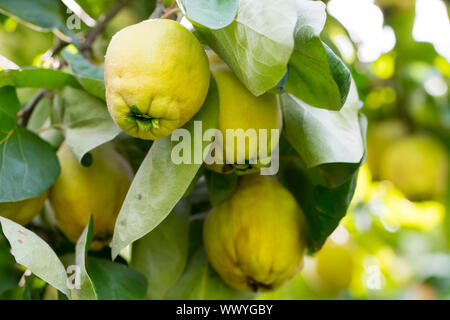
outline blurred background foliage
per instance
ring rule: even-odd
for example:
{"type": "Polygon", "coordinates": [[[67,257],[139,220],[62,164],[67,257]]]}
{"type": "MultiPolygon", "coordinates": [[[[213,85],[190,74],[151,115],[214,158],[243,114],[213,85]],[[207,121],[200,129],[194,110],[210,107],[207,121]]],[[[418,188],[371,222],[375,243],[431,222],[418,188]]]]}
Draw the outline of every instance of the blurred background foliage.
{"type": "Polygon", "coordinates": [[[329,16],[322,38],[337,51],[350,67],[359,91],[362,112],[368,117],[369,123],[367,140],[368,158],[359,174],[356,192],[349,211],[321,251],[315,255],[306,257],[304,271],[277,292],[263,294],[259,299],[450,299],[450,234],[449,217],[450,195],[448,185],[449,178],[450,118],[450,25],[448,15],[449,3],[439,0],[331,0],[326,2],[329,16]]]}
{"type": "MultiPolygon", "coordinates": [[[[259,299],[450,299],[450,204],[448,159],[450,146],[450,42],[449,3],[439,0],[326,0],[328,15],[327,24],[321,36],[324,41],[338,53],[350,68],[359,91],[362,111],[369,120],[367,144],[369,158],[359,173],[357,189],[349,212],[321,251],[313,256],[306,257],[303,271],[279,291],[262,294],[259,299]]],[[[60,42],[51,32],[38,32],[12,18],[0,14],[0,54],[20,66],[43,66],[52,62],[48,55],[60,42]]],[[[91,61],[101,66],[107,45],[113,34],[122,28],[148,18],[155,8],[155,1],[137,0],[115,17],[94,43],[91,61]]],[[[9,282],[0,281],[0,298],[13,298],[22,294],[7,289],[19,281],[23,271],[12,268],[13,263],[5,239],[0,238],[0,278],[7,278],[9,282]]],[[[76,0],[90,18],[97,19],[116,5],[116,0],[76,0]]],[[[34,89],[18,89],[19,97],[23,105],[38,91],[34,89]]],[[[45,285],[38,279],[22,290],[29,290],[30,298],[36,290],[42,293],[45,285]]],[[[76,33],[83,33],[88,29],[84,21],[76,33]]]]}

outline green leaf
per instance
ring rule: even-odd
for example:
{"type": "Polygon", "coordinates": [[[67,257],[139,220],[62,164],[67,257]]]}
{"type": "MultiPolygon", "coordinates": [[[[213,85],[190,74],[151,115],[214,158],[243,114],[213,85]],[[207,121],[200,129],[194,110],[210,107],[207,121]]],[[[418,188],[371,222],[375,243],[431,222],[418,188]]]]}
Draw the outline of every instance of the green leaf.
{"type": "Polygon", "coordinates": [[[80,83],[85,90],[91,94],[105,101],[104,71],[103,69],[93,65],[83,57],[83,55],[78,52],[73,52],[68,49],[62,51],[62,56],[68,61],[71,71],[77,78],[80,83]]]}
{"type": "Polygon", "coordinates": [[[185,200],[181,200],[175,207],[172,213],[167,216],[166,219],[151,232],[133,244],[131,267],[145,275],[148,281],[147,297],[151,299],[162,299],[167,291],[173,286],[183,272],[187,261],[188,255],[189,217],[190,209],[185,200]]]}
{"type": "Polygon", "coordinates": [[[35,134],[22,127],[17,126],[7,138],[0,142],[0,162],[2,165],[0,168],[0,202],[18,201],[37,196],[45,192],[54,183],[60,172],[59,164],[54,150],[50,145],[35,134]]]}
{"type": "Polygon", "coordinates": [[[10,252],[10,247],[7,240],[3,235],[0,227],[0,301],[2,298],[2,294],[7,291],[14,287],[18,284],[22,274],[18,268],[16,268],[16,264],[14,258],[10,252]]]}
{"type": "Polygon", "coordinates": [[[88,257],[87,270],[95,287],[99,300],[141,300],[146,298],[147,284],[145,276],[138,272],[122,264],[112,262],[108,260],[91,257],[88,257]]]}
{"type": "Polygon", "coordinates": [[[223,175],[209,170],[207,170],[205,175],[209,193],[211,204],[214,206],[216,206],[230,197],[233,193],[237,185],[238,180],[238,176],[234,174],[223,175]]]}
{"type": "Polygon", "coordinates": [[[199,249],[191,258],[186,269],[186,270],[174,287],[170,289],[164,299],[181,300],[226,300],[249,299],[253,298],[256,296],[249,292],[236,290],[228,286],[217,274],[208,263],[205,253],[203,249],[199,249]]]}
{"type": "Polygon", "coordinates": [[[26,276],[24,280],[25,280],[23,298],[21,299],[26,300],[40,300],[46,286],[46,282],[34,275],[32,273],[30,276],[26,276]]]}
{"type": "Polygon", "coordinates": [[[319,1],[305,0],[296,0],[296,5],[298,18],[296,26],[296,32],[298,32],[301,28],[306,27],[312,28],[314,34],[318,36],[321,32],[324,27],[327,17],[326,11],[325,10],[326,6],[323,2],[319,1]]]}
{"type": "Polygon", "coordinates": [[[119,134],[120,130],[111,117],[104,102],[81,90],[68,87],[63,90],[61,95],[64,108],[64,113],[62,123],[65,133],[66,141],[70,149],[79,162],[85,154],[96,147],[101,145],[113,139],[119,134]]]}
{"type": "Polygon", "coordinates": [[[65,86],[70,86],[76,88],[80,88],[80,85],[77,80],[73,75],[58,70],[42,68],[26,68],[18,70],[6,70],[0,71],[0,87],[9,85],[18,88],[27,87],[51,89],[59,89],[65,86]]]}
{"type": "Polygon", "coordinates": [[[218,29],[223,28],[232,23],[237,13],[239,5],[239,1],[237,0],[181,0],[182,6],[188,19],[200,24],[210,29],[218,29]]]}
{"type": "Polygon", "coordinates": [[[297,17],[295,0],[240,0],[239,9],[236,20],[226,27],[218,30],[213,30],[201,27],[196,28],[196,35],[220,56],[230,67],[243,84],[255,95],[260,95],[272,88],[281,80],[286,72],[286,66],[294,48],[294,34],[297,17]]]}
{"type": "Polygon", "coordinates": [[[20,68],[17,64],[12,61],[8,59],[4,56],[0,54],[0,70],[3,69],[20,69],[20,68]]]}
{"type": "Polygon", "coordinates": [[[16,124],[17,118],[17,113],[20,109],[20,104],[16,92],[14,88],[10,86],[6,86],[4,87],[0,87],[0,146],[4,139],[6,139],[9,134],[11,134],[16,124]]]}
{"type": "Polygon", "coordinates": [[[66,8],[60,1],[48,0],[0,0],[0,12],[1,12],[7,15],[14,16],[26,23],[38,28],[43,31],[51,31],[57,29],[72,38],[75,43],[79,43],[74,33],[66,25],[66,19],[69,17],[66,13],[66,8]]]}
{"type": "Polygon", "coordinates": [[[52,127],[53,124],[56,124],[52,121],[53,99],[54,98],[44,97],[38,103],[34,109],[29,120],[27,124],[27,129],[31,130],[38,134],[41,138],[49,143],[55,150],[58,149],[61,144],[64,140],[64,134],[60,127],[52,127]]]}
{"type": "MultiPolygon", "coordinates": [[[[155,141],[137,173],[129,190],[115,225],[115,230],[112,242],[112,255],[114,259],[122,249],[151,231],[163,221],[186,191],[202,164],[175,164],[171,159],[172,147],[171,137],[169,137],[155,141]]],[[[202,108],[185,127],[194,138],[194,121],[201,121],[203,131],[216,127],[218,118],[218,94],[215,82],[211,80],[210,90],[202,108]]],[[[195,144],[191,143],[192,154],[196,154],[195,144]]],[[[209,144],[204,142],[201,151],[209,144]]]]}
{"type": "Polygon", "coordinates": [[[45,241],[29,230],[14,222],[6,218],[0,217],[0,223],[4,234],[11,246],[11,252],[15,258],[16,262],[31,270],[31,272],[63,293],[69,298],[70,292],[67,286],[67,279],[66,270],[56,254],[45,241]]]}
{"type": "Polygon", "coordinates": [[[350,72],[343,62],[326,46],[314,32],[313,27],[307,26],[297,30],[295,37],[295,48],[288,65],[288,78],[286,82],[283,86],[285,90],[311,106],[332,110],[340,110],[346,100],[349,91],[351,80],[351,76],[350,72]]]}
{"type": "Polygon", "coordinates": [[[76,264],[80,269],[80,288],[76,290],[77,295],[79,299],[84,300],[97,300],[97,295],[93,283],[87,272],[86,267],[86,259],[93,237],[93,221],[92,214],[90,214],[88,224],[83,231],[76,244],[75,251],[75,256],[76,264]]]}
{"type": "Polygon", "coordinates": [[[53,102],[51,98],[43,97],[37,104],[34,109],[28,121],[27,125],[27,129],[34,131],[38,130],[42,128],[47,125],[50,125],[49,120],[51,115],[52,107],[52,102],[53,102]]]}
{"type": "MultiPolygon", "coordinates": [[[[358,172],[359,168],[365,160],[365,154],[358,164],[336,163],[332,164],[332,168],[307,168],[301,159],[297,157],[280,157],[280,170],[278,174],[282,183],[290,190],[303,210],[306,218],[307,228],[307,243],[309,251],[313,253],[320,249],[328,237],[335,229],[338,225],[340,221],[346,214],[355,190],[358,172]],[[344,177],[340,176],[343,172],[348,174],[344,177]],[[339,177],[333,177],[336,173],[339,177]],[[337,181],[341,184],[332,183],[337,181]]],[[[367,124],[366,119],[361,115],[361,129],[360,133],[364,139],[367,124]]]]}
{"type": "Polygon", "coordinates": [[[333,111],[312,107],[289,94],[283,94],[281,97],[281,103],[283,114],[285,135],[292,146],[302,158],[308,167],[313,167],[327,163],[359,163],[363,155],[364,149],[358,117],[359,98],[357,92],[356,87],[353,83],[347,101],[340,111],[333,111]]]}
{"type": "Polygon", "coordinates": [[[201,166],[199,170],[197,172],[195,176],[192,180],[189,186],[186,190],[184,194],[183,193],[183,198],[185,198],[189,197],[196,188],[198,185],[199,181],[202,177],[204,174],[206,170],[204,166],[201,166]]]}

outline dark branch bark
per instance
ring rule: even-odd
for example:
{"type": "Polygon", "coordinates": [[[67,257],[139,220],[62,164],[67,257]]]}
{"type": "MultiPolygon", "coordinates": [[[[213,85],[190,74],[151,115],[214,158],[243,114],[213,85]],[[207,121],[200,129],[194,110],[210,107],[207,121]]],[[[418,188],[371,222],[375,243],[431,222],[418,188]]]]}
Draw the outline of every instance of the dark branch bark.
{"type": "Polygon", "coordinates": [[[45,89],[40,89],[27,104],[18,114],[19,119],[19,123],[24,126],[27,124],[32,112],[41,99],[46,95],[48,91],[45,89]]]}
{"type": "MultiPolygon", "coordinates": [[[[122,0],[119,4],[106,14],[104,18],[90,31],[85,40],[78,49],[87,57],[90,55],[91,48],[94,42],[97,37],[105,28],[110,21],[126,6],[134,0],[122,0]]],[[[49,91],[45,89],[40,89],[36,94],[28,103],[18,114],[20,125],[26,126],[33,110],[39,102],[49,91]]],[[[70,43],[62,41],[53,50],[51,57],[56,55],[70,43]]],[[[60,67],[63,65],[61,63],[60,67]]]]}
{"type": "Polygon", "coordinates": [[[85,55],[89,53],[94,42],[97,37],[105,28],[110,21],[126,6],[134,0],[123,0],[114,8],[109,12],[106,15],[101,22],[98,23],[89,33],[86,38],[85,42],[80,46],[79,50],[85,55]]]}

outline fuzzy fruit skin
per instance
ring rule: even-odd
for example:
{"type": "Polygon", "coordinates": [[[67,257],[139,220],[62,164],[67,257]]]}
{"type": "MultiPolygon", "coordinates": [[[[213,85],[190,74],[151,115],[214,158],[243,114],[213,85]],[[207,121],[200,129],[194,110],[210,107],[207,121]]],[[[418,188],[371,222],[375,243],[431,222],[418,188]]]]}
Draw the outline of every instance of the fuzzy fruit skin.
{"type": "Polygon", "coordinates": [[[8,202],[0,203],[0,216],[7,218],[13,221],[22,225],[26,225],[31,222],[36,215],[41,211],[43,207],[48,195],[48,190],[42,194],[36,197],[31,198],[24,200],[16,202],[8,202]]]}
{"type": "Polygon", "coordinates": [[[57,153],[61,168],[61,173],[50,191],[49,197],[58,226],[70,241],[76,242],[88,223],[90,212],[93,216],[94,228],[94,240],[90,249],[98,250],[108,243],[113,233],[116,219],[130,185],[132,177],[132,169],[126,161],[114,148],[112,143],[105,144],[91,151],[93,162],[88,168],[80,165],[64,142],[57,153]]]}
{"type": "Polygon", "coordinates": [[[303,214],[292,195],[276,180],[272,177],[254,174],[240,177],[239,183],[235,192],[232,197],[222,203],[213,210],[206,220],[203,230],[204,245],[209,261],[225,282],[239,290],[259,291],[276,289],[296,274],[302,268],[305,245],[303,228],[304,224],[303,214]]]}
{"type": "Polygon", "coordinates": [[[439,197],[444,193],[447,186],[447,180],[449,167],[448,154],[444,146],[438,141],[430,137],[417,135],[404,138],[391,145],[386,151],[381,160],[380,167],[380,176],[382,179],[389,180],[411,200],[422,200],[431,199],[439,197]]]}
{"type": "MultiPolygon", "coordinates": [[[[234,154],[229,151],[233,149],[232,139],[226,139],[226,129],[242,129],[244,132],[249,129],[255,129],[258,136],[260,129],[267,129],[268,136],[267,141],[267,147],[261,153],[269,156],[277,144],[271,145],[271,129],[279,129],[281,135],[282,123],[282,115],[280,106],[276,96],[270,93],[266,93],[260,96],[256,97],[244,86],[227,66],[217,61],[218,58],[214,55],[210,55],[213,76],[217,84],[219,95],[220,104],[219,109],[219,119],[218,128],[222,134],[223,140],[223,162],[237,163],[239,159],[243,159],[247,162],[254,159],[258,159],[259,145],[259,138],[257,148],[251,153],[248,140],[245,140],[245,148],[237,149],[237,139],[235,139],[234,146],[234,154]]],[[[226,173],[231,170],[230,165],[222,164],[206,165],[211,170],[220,173],[226,173]]],[[[259,170],[251,167],[247,173],[252,173],[259,170]]],[[[245,137],[243,132],[237,136],[245,137]]],[[[238,170],[235,173],[243,173],[238,170]]]]}
{"type": "Polygon", "coordinates": [[[144,139],[153,140],[163,138],[186,123],[201,107],[207,95],[210,80],[209,65],[206,53],[197,39],[186,29],[175,21],[156,19],[142,22],[125,28],[115,34],[108,47],[105,59],[105,76],[106,96],[109,113],[120,128],[132,136],[144,139]],[[129,123],[125,118],[131,111],[131,106],[136,106],[142,113],[154,119],[159,119],[159,125],[148,130],[141,130],[137,124],[129,123]]]}
{"type": "Polygon", "coordinates": [[[349,249],[343,246],[333,244],[331,245],[326,245],[321,249],[317,255],[317,272],[323,287],[328,291],[336,293],[348,288],[352,279],[354,265],[352,255],[349,249]]]}

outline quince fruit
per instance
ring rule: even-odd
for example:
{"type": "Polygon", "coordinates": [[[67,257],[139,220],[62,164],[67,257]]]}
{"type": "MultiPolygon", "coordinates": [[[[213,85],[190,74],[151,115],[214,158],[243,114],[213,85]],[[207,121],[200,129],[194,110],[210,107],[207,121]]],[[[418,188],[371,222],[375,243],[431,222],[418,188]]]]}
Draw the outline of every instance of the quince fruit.
{"type": "Polygon", "coordinates": [[[255,96],[243,85],[229,68],[214,54],[209,54],[210,62],[213,76],[217,84],[219,95],[219,115],[218,128],[223,139],[220,144],[222,153],[213,155],[223,163],[215,163],[205,165],[211,170],[220,173],[229,173],[244,174],[257,172],[261,167],[269,165],[271,154],[279,142],[272,143],[272,129],[282,130],[282,112],[276,94],[266,93],[260,96],[255,96]],[[262,129],[267,130],[267,139],[260,142],[262,129]],[[227,139],[227,130],[235,130],[234,135],[227,139]],[[247,136],[248,129],[254,130],[254,139],[250,140],[251,135],[249,131],[247,136]]]}
{"type": "Polygon", "coordinates": [[[62,231],[70,241],[76,242],[88,223],[90,214],[93,214],[94,233],[91,249],[98,250],[109,242],[113,233],[116,219],[132,180],[132,169],[126,161],[115,149],[113,143],[107,143],[89,152],[92,156],[92,164],[88,167],[82,166],[72,154],[65,142],[60,148],[57,153],[61,168],[61,173],[50,191],[49,199],[52,206],[57,224],[62,231]]]}
{"type": "Polygon", "coordinates": [[[369,126],[367,136],[367,164],[375,180],[379,178],[380,164],[380,159],[389,146],[400,139],[408,135],[408,128],[405,123],[400,120],[394,119],[390,119],[370,125],[369,126]]]}
{"type": "Polygon", "coordinates": [[[391,181],[409,200],[426,200],[436,198],[440,196],[445,192],[447,185],[448,171],[449,167],[447,150],[440,142],[428,136],[413,135],[400,140],[390,146],[386,151],[381,160],[380,167],[380,178],[391,181]]]}
{"type": "Polygon", "coordinates": [[[337,293],[348,288],[351,282],[353,274],[354,264],[352,254],[350,250],[346,246],[334,244],[335,243],[328,242],[318,253],[316,257],[316,265],[318,276],[323,287],[328,291],[335,293],[337,293]]]}
{"type": "Polygon", "coordinates": [[[124,28],[114,36],[108,47],[105,59],[105,76],[106,96],[109,113],[120,128],[132,136],[149,140],[159,139],[167,136],[176,129],[181,127],[199,111],[207,95],[210,80],[209,65],[206,53],[197,39],[184,27],[172,20],[152,19],[124,28]]]}
{"type": "Polygon", "coordinates": [[[13,221],[22,225],[26,225],[31,222],[36,215],[41,211],[43,207],[48,194],[48,190],[42,194],[36,197],[31,198],[20,201],[14,202],[6,202],[0,203],[0,216],[7,218],[13,221]]]}
{"type": "Polygon", "coordinates": [[[213,210],[206,220],[203,231],[204,245],[209,260],[213,267],[227,284],[239,290],[259,291],[276,289],[297,273],[302,268],[305,245],[304,234],[304,221],[303,212],[292,195],[274,178],[257,174],[241,176],[236,191],[230,198],[222,203],[213,210]]]}

